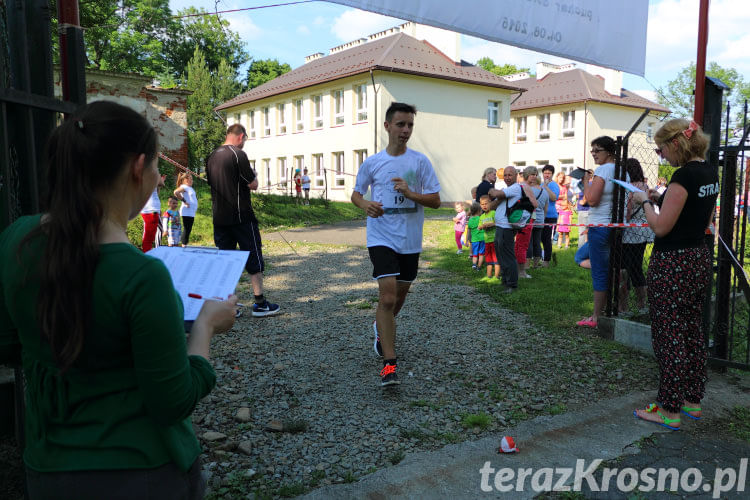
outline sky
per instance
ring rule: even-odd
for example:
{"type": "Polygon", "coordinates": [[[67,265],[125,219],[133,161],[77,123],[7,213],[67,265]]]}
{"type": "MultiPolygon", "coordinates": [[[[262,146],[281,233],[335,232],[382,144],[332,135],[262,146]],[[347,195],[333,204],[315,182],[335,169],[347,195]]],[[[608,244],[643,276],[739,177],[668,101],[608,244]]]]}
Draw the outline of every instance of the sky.
{"type": "MultiPolygon", "coordinates": [[[[295,68],[303,65],[305,56],[318,52],[328,53],[330,48],[397,25],[404,21],[323,1],[284,6],[277,6],[221,15],[246,45],[246,49],[253,59],[276,59],[295,68]]],[[[696,60],[699,0],[650,0],[649,5],[645,77],[624,73],[622,86],[655,101],[655,88],[663,87],[691,62],[696,60]]],[[[746,81],[750,81],[750,6],[749,0],[711,0],[709,11],[709,37],[707,60],[737,70],[746,81]]],[[[561,64],[575,61],[462,35],[461,47],[463,60],[473,63],[486,55],[500,65],[508,63],[533,69],[538,61],[561,64]]],[[[175,15],[180,10],[192,5],[210,11],[264,6],[283,3],[287,0],[170,0],[170,7],[175,15]]]]}

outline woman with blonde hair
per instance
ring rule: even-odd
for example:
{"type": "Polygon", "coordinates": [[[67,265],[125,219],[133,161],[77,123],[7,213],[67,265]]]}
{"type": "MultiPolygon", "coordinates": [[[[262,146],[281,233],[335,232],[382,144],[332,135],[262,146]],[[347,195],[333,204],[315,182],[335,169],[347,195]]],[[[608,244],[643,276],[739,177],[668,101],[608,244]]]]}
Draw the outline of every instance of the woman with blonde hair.
{"type": "Polygon", "coordinates": [[[493,189],[497,178],[497,170],[493,167],[489,167],[484,170],[480,183],[473,191],[475,201],[479,203],[481,196],[488,195],[490,189],[493,189]]]}
{"type": "Polygon", "coordinates": [[[641,205],[649,225],[655,234],[655,238],[647,275],[647,288],[650,311],[653,349],[660,369],[660,377],[657,401],[644,409],[633,411],[636,417],[675,430],[680,428],[680,413],[697,421],[702,415],[700,404],[705,392],[707,355],[702,328],[702,309],[710,278],[712,256],[705,242],[705,231],[712,218],[719,189],[718,173],[704,161],[710,139],[696,122],[683,119],[674,119],[665,123],[655,134],[656,152],[674,166],[679,166],[663,194],[654,191],[633,193],[633,201],[641,205]],[[658,214],[653,205],[660,206],[658,214]]]}

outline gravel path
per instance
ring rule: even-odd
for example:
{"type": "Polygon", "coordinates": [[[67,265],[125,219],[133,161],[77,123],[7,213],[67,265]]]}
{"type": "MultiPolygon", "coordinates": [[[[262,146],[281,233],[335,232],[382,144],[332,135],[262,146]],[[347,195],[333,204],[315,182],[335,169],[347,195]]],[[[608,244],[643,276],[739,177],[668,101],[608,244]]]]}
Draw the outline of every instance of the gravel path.
{"type": "MultiPolygon", "coordinates": [[[[269,265],[265,280],[268,297],[282,306],[283,315],[259,319],[243,315],[232,331],[215,339],[212,354],[218,377],[217,388],[199,405],[192,420],[204,446],[203,463],[209,479],[209,498],[291,497],[323,484],[356,481],[359,477],[400,461],[406,453],[436,449],[445,445],[494,433],[536,415],[561,413],[600,398],[651,388],[657,378],[654,360],[581,331],[557,332],[539,331],[526,316],[499,308],[490,298],[469,287],[452,285],[450,274],[429,268],[429,262],[421,262],[419,276],[398,319],[397,347],[401,386],[386,391],[379,386],[378,372],[383,365],[372,350],[372,325],[377,299],[377,285],[369,278],[371,269],[365,248],[317,244],[291,244],[268,242],[263,246],[269,265]]],[[[240,299],[251,303],[249,283],[244,277],[239,289],[240,299]]]]}

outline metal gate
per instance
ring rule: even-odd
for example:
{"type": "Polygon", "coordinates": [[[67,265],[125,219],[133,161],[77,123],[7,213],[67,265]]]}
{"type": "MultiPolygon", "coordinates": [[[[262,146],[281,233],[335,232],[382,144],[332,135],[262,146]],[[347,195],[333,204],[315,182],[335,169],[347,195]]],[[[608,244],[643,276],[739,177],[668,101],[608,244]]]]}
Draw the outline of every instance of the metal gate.
{"type": "MultiPolygon", "coordinates": [[[[46,141],[62,115],[72,113],[79,105],[85,103],[85,96],[83,31],[78,25],[78,0],[58,0],[58,23],[60,39],[60,69],[64,100],[54,99],[54,91],[50,2],[46,0],[0,0],[0,231],[19,217],[40,212],[40,194],[43,190],[43,152],[46,141]]],[[[19,360],[10,360],[14,373],[15,405],[0,410],[14,415],[16,442],[20,449],[24,449],[24,434],[23,429],[24,413],[23,378],[19,360]]]]}

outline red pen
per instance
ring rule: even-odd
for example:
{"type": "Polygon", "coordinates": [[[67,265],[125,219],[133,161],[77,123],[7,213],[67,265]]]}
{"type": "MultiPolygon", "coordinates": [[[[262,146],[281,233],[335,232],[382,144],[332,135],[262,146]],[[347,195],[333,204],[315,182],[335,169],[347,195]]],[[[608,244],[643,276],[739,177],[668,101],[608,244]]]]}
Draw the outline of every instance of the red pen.
{"type": "MultiPolygon", "coordinates": [[[[188,293],[188,297],[190,298],[199,299],[203,299],[203,298],[200,294],[192,293],[188,293]]],[[[244,304],[239,303],[235,304],[239,307],[245,307],[244,304]]],[[[225,300],[219,297],[214,297],[213,300],[225,300]]]]}

